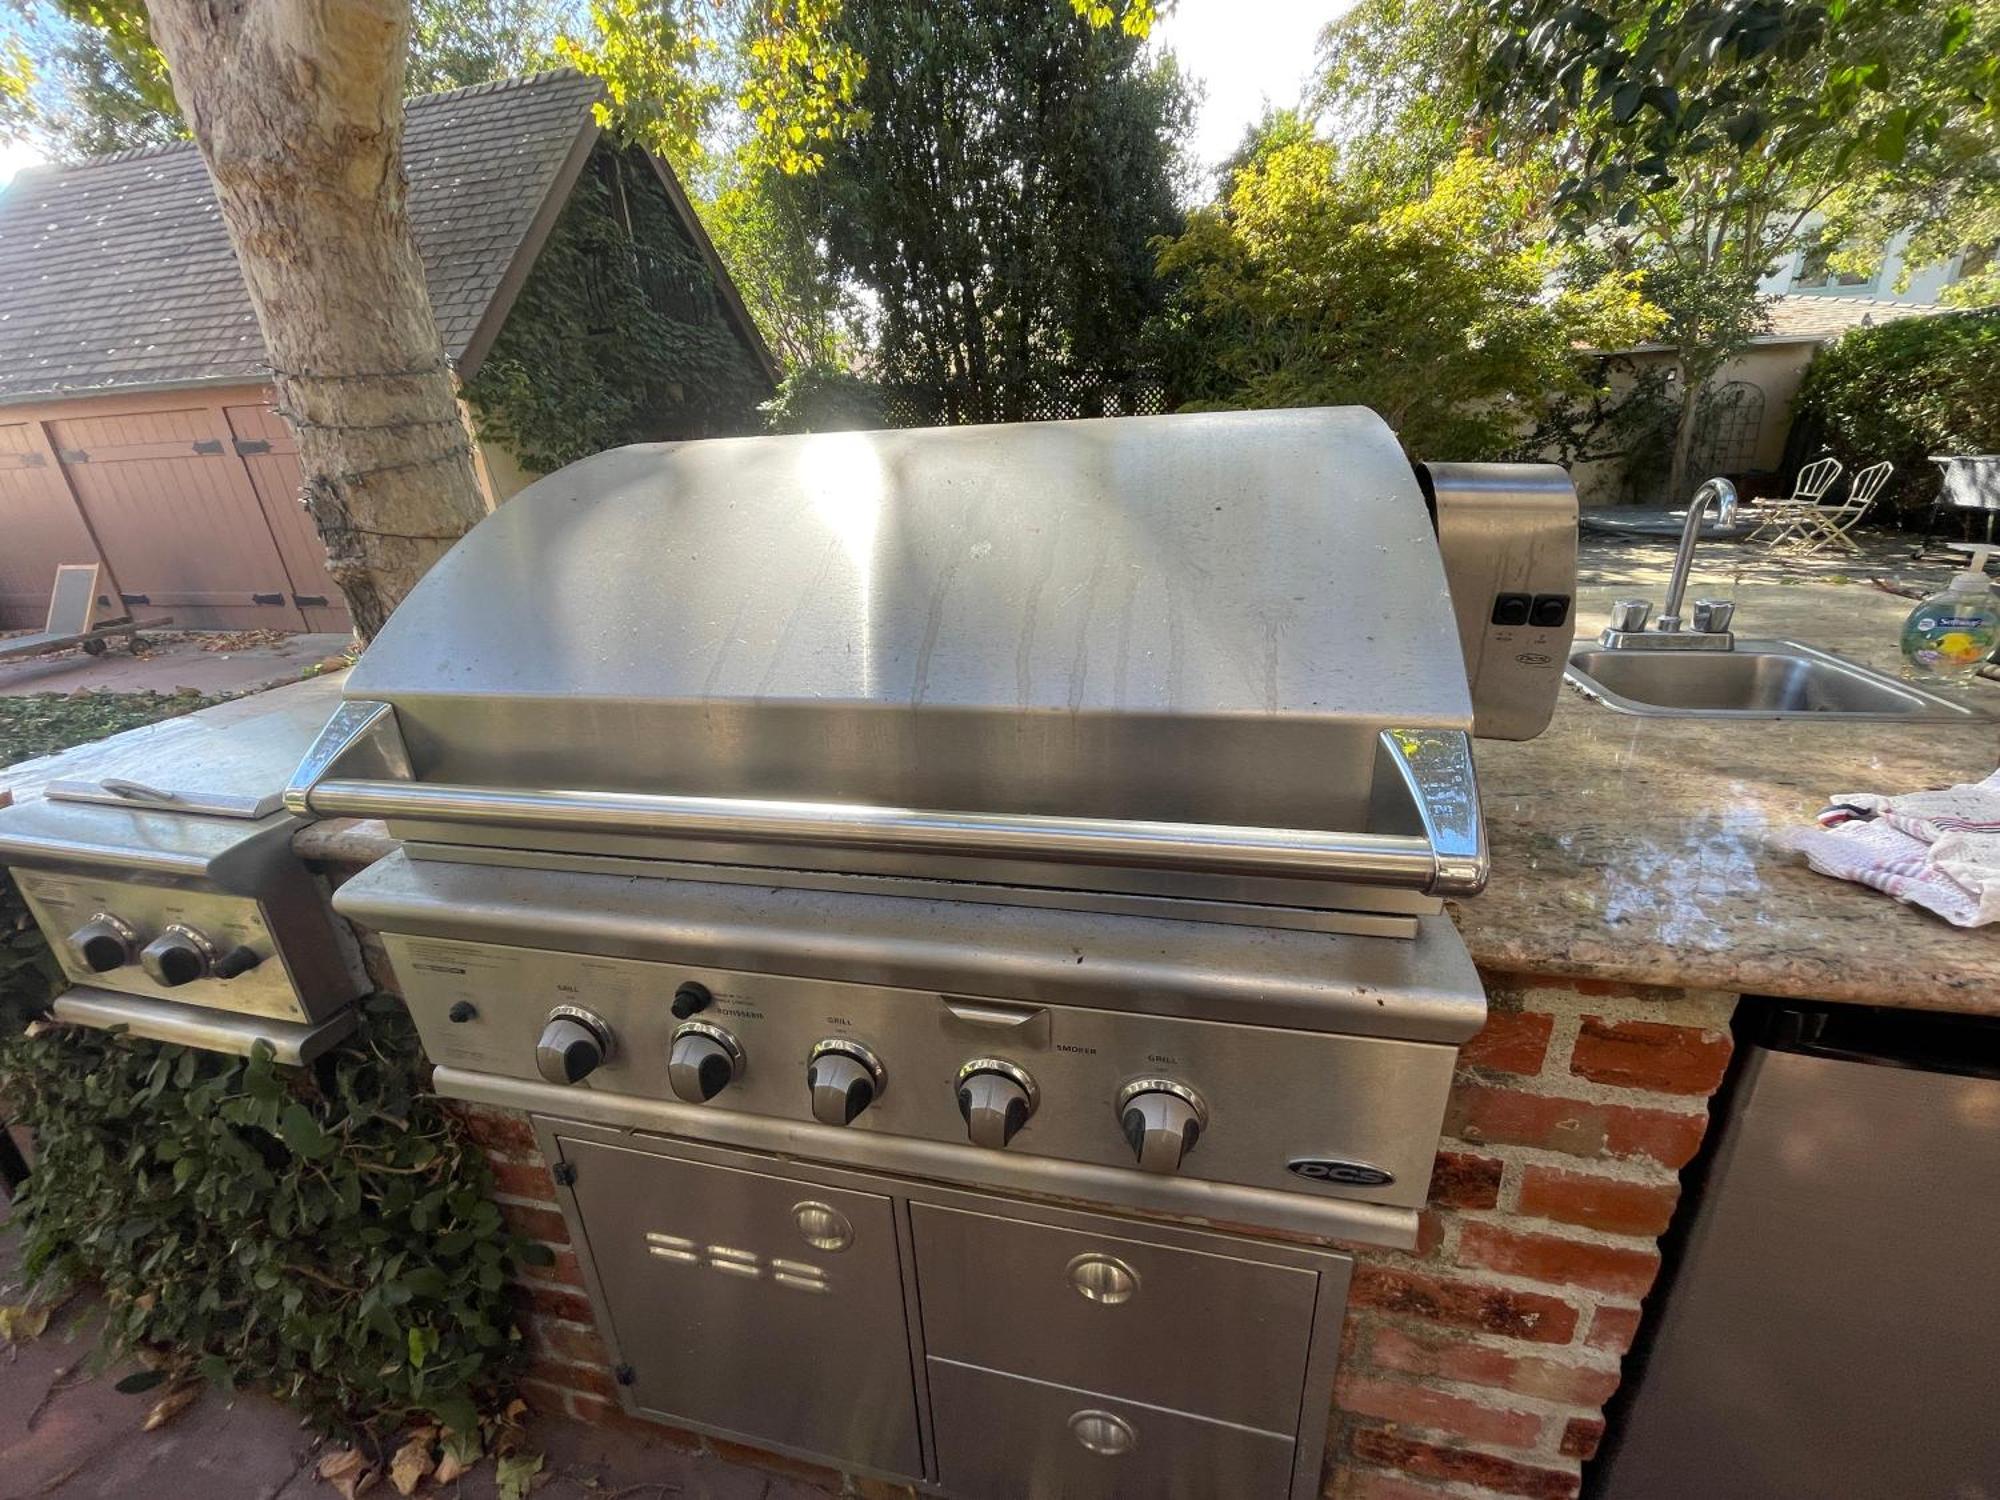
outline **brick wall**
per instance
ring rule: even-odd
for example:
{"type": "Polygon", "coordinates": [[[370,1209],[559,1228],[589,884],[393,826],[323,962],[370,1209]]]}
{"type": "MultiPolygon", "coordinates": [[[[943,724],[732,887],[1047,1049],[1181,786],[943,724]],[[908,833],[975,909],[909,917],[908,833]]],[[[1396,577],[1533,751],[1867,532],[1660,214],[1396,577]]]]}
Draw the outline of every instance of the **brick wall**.
{"type": "Polygon", "coordinates": [[[1490,1023],[1463,1051],[1419,1244],[1412,1253],[1360,1250],[1343,1345],[1326,1491],[1341,1500],[1508,1496],[1563,1500],[1578,1493],[1582,1462],[1594,1453],[1604,1430],[1602,1416],[1659,1265],[1657,1242],[1677,1204],[1679,1171],[1695,1154],[1707,1127],[1707,1104],[1730,1059],[1728,1020],[1736,997],[1583,982],[1553,983],[1487,974],[1490,1023]]]}
{"type": "MultiPolygon", "coordinates": [[[[1359,1250],[1329,1446],[1327,1493],[1341,1500],[1488,1500],[1496,1496],[1565,1499],[1578,1493],[1581,1466],[1603,1435],[1602,1415],[1659,1264],[1656,1242],[1678,1201],[1678,1171],[1693,1157],[1707,1126],[1707,1102],[1729,1061],[1732,996],[1485,975],[1492,1010],[1487,1028],[1464,1050],[1418,1248],[1410,1253],[1359,1250]]],[[[591,1313],[550,1178],[525,1117],[474,1106],[460,1106],[495,1171],[500,1205],[512,1226],[555,1251],[555,1264],[522,1277],[523,1323],[534,1352],[524,1394],[538,1407],[589,1422],[618,1421],[617,1387],[591,1313]]],[[[831,1472],[686,1433],[686,1444],[840,1486],[831,1472]]]]}

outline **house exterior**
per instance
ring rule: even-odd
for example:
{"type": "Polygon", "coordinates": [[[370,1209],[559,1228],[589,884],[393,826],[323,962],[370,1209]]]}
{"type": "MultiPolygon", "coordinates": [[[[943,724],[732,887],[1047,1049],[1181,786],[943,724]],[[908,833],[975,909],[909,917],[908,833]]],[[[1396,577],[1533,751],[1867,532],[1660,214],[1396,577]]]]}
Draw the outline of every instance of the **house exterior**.
{"type": "MultiPolygon", "coordinates": [[[[192,628],[342,630],[349,622],[310,520],[300,503],[297,447],[273,400],[261,337],[203,164],[192,142],[22,172],[0,197],[0,624],[1,629],[40,623],[57,564],[100,561],[127,603],[192,628]]],[[[662,162],[603,137],[593,115],[600,87],[577,73],[560,71],[409,100],[404,140],[410,211],[444,348],[462,384],[478,375],[533,278],[572,279],[579,270],[541,257],[589,173],[607,172],[654,197],[693,281],[660,316],[704,321],[701,334],[740,364],[738,410],[650,411],[632,437],[682,437],[750,427],[755,397],[775,389],[776,368],[682,190],[662,162]]],[[[480,436],[471,415],[490,505],[535,477],[502,445],[480,436]]],[[[629,328],[557,330],[576,339],[632,338],[629,328]]]]}

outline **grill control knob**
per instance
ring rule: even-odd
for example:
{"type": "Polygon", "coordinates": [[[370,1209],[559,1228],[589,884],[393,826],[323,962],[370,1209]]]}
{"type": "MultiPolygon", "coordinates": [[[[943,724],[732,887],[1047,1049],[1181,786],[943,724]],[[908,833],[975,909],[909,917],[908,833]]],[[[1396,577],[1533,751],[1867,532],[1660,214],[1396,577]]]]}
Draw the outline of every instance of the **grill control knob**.
{"type": "Polygon", "coordinates": [[[207,975],[217,955],[214,945],[203,933],[182,924],[172,924],[165,929],[141,950],[140,961],[144,971],[163,987],[178,987],[207,975]]]}
{"type": "Polygon", "coordinates": [[[1121,1091],[1117,1105],[1121,1129],[1142,1170],[1171,1174],[1179,1169],[1186,1154],[1194,1150],[1207,1121],[1207,1108],[1199,1096],[1190,1088],[1170,1080],[1154,1078],[1135,1081],[1121,1091]]]}
{"type": "Polygon", "coordinates": [[[541,1076],[550,1083],[564,1085],[580,1082],[608,1059],[612,1051],[611,1033],[607,1025],[595,1014],[577,1007],[561,1006],[551,1012],[536,1046],[536,1065],[541,1076]]]}
{"type": "Polygon", "coordinates": [[[835,1038],[817,1043],[810,1053],[807,1080],[813,1116],[824,1125],[847,1126],[873,1103],[885,1087],[885,1071],[873,1052],[859,1043],[835,1038]]]}
{"type": "Polygon", "coordinates": [[[1038,1090],[1031,1076],[1018,1066],[1000,1059],[982,1058],[966,1063],[958,1073],[957,1102],[972,1144],[992,1149],[1004,1149],[1034,1112],[1038,1102],[1038,1090]]]}
{"type": "Polygon", "coordinates": [[[677,1020],[686,1021],[707,1008],[712,1002],[712,995],[706,986],[697,981],[688,980],[678,986],[670,1004],[670,1011],[677,1020]]]}
{"type": "Polygon", "coordinates": [[[139,944],[139,935],[131,926],[109,913],[99,912],[69,936],[69,945],[76,958],[93,973],[107,973],[129,964],[135,958],[139,944]]]}
{"type": "Polygon", "coordinates": [[[675,1096],[688,1103],[704,1103],[713,1098],[737,1078],[743,1066],[743,1053],[740,1045],[731,1034],[719,1027],[699,1022],[688,1022],[677,1029],[671,1042],[668,1067],[669,1082],[675,1096]]]}

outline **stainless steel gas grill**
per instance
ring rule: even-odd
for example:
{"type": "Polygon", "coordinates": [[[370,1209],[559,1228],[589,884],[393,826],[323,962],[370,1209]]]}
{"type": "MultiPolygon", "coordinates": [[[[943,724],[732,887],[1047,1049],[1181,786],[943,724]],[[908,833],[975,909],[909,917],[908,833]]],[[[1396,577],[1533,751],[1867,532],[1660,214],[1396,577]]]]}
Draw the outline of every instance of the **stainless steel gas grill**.
{"type": "Polygon", "coordinates": [[[1549,715],[1569,636],[1575,500],[1559,470],[1455,467],[1419,477],[1371,412],[1318,410],[716,442],[617,450],[548,477],[481,524],[415,590],[362,661],[287,797],[298,812],[385,816],[404,847],[341,888],[337,908],[382,933],[445,1093],[534,1114],[633,1410],[959,1495],[1314,1493],[1349,1261],[1260,1232],[1395,1246],[1413,1243],[1457,1049],[1484,1021],[1483,993],[1440,899],[1476,893],[1487,869],[1469,734],[1532,734],[1549,715]]]}
{"type": "Polygon", "coordinates": [[[282,1062],[305,1062],[345,1035],[354,1022],[349,1004],[368,988],[357,948],[333,915],[323,886],[292,853],[291,839],[303,820],[283,807],[284,785],[326,711],[323,696],[307,694],[293,708],[254,715],[205,713],[110,740],[88,752],[89,772],[49,782],[36,797],[0,810],[0,853],[72,985],[53,1004],[57,1019],[216,1050],[245,1053],[262,1040],[282,1062]]]}

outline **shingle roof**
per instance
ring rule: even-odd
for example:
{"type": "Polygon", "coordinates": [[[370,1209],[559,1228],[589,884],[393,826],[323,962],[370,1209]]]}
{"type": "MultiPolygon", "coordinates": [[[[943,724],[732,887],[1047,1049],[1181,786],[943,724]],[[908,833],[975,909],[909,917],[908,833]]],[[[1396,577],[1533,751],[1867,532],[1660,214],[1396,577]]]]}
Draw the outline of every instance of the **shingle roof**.
{"type": "Polygon", "coordinates": [[[1828,341],[1857,327],[1870,326],[1909,317],[1933,315],[1951,310],[1934,303],[1905,303],[1865,297],[1790,292],[1774,298],[1770,308],[1770,330],[1763,338],[1773,341],[1828,341]]]}
{"type": "MultiPolygon", "coordinates": [[[[21,172],[0,196],[0,402],[33,396],[265,376],[263,345],[204,166],[192,142],[21,172]]],[[[565,70],[416,98],[407,105],[404,143],[411,215],[447,355],[464,356],[540,209],[585,132],[595,132],[590,109],[601,93],[594,79],[565,70]]]]}

